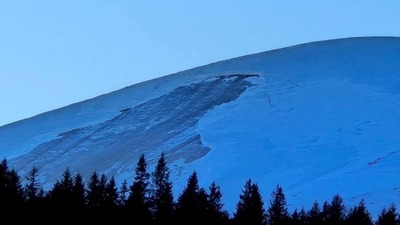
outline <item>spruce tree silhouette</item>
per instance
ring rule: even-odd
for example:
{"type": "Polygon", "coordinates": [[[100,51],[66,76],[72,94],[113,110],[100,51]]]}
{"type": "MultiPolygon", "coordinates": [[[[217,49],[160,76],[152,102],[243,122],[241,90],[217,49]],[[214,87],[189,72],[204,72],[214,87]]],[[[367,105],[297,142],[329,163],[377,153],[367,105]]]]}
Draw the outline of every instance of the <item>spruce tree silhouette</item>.
{"type": "Polygon", "coordinates": [[[222,196],[223,196],[220,186],[216,185],[217,184],[213,181],[209,187],[208,202],[208,212],[210,219],[213,223],[213,224],[217,224],[221,225],[230,223],[229,222],[229,215],[227,211],[223,210],[222,196]]]}
{"type": "Polygon", "coordinates": [[[82,212],[86,205],[85,187],[82,177],[79,172],[77,172],[73,179],[72,196],[72,204],[75,210],[75,211],[82,212]]]}
{"type": "Polygon", "coordinates": [[[37,210],[44,208],[44,192],[41,186],[38,175],[38,171],[39,171],[37,167],[33,166],[33,167],[26,176],[27,182],[24,189],[26,200],[27,207],[32,210],[34,209],[37,210]]]}
{"type": "Polygon", "coordinates": [[[365,203],[366,202],[362,199],[359,203],[359,204],[350,209],[350,210],[346,218],[346,220],[345,224],[350,225],[356,224],[359,225],[373,225],[372,217],[366,208],[365,203]]]}
{"type": "Polygon", "coordinates": [[[346,215],[346,209],[343,200],[339,194],[335,194],[332,199],[331,203],[327,205],[327,202],[325,202],[323,208],[323,213],[322,211],[323,216],[324,224],[331,225],[340,225],[344,224],[345,219],[346,215]]]}
{"type": "Polygon", "coordinates": [[[101,209],[99,208],[103,206],[104,194],[105,185],[103,181],[101,184],[100,179],[98,174],[95,170],[90,177],[89,181],[87,185],[87,191],[86,189],[87,195],[87,207],[92,210],[101,209]]]}
{"type": "Polygon", "coordinates": [[[100,177],[100,181],[98,186],[100,195],[101,195],[100,200],[100,208],[104,208],[104,207],[106,203],[106,189],[108,181],[106,175],[104,174],[103,173],[100,177]]]}
{"type": "Polygon", "coordinates": [[[144,224],[152,224],[152,215],[150,210],[149,189],[149,181],[150,175],[147,171],[147,164],[143,154],[142,154],[137,163],[135,171],[135,175],[133,183],[130,187],[130,194],[126,203],[127,210],[131,213],[136,221],[140,221],[144,224]]]}
{"type": "Polygon", "coordinates": [[[154,214],[154,221],[156,225],[161,225],[170,224],[173,222],[174,202],[172,191],[172,183],[169,179],[169,169],[166,163],[164,153],[162,153],[152,174],[152,191],[151,189],[152,197],[151,195],[152,203],[152,210],[154,214]]]}
{"type": "Polygon", "coordinates": [[[245,184],[242,193],[239,197],[239,201],[236,206],[236,212],[234,213],[233,222],[234,225],[263,225],[265,222],[265,215],[264,204],[260,193],[257,184],[252,183],[251,179],[248,179],[245,184]]]}
{"type": "Polygon", "coordinates": [[[304,210],[304,208],[303,207],[299,213],[297,209],[295,209],[290,218],[290,222],[287,224],[294,225],[306,225],[307,220],[307,216],[304,210]]]}
{"type": "MultiPolygon", "coordinates": [[[[307,216],[307,224],[310,225],[320,225],[324,224],[323,221],[323,217],[319,204],[317,200],[315,200],[310,210],[308,211],[307,216]]],[[[328,205],[327,201],[326,204],[327,205],[328,205]]]]}
{"type": "Polygon", "coordinates": [[[21,185],[20,178],[17,173],[14,169],[10,170],[6,159],[3,159],[0,165],[0,208],[6,212],[11,212],[21,208],[24,202],[23,197],[23,190],[21,185]]]}
{"type": "Polygon", "coordinates": [[[195,221],[200,224],[205,224],[207,221],[207,194],[204,189],[199,187],[198,182],[198,178],[195,170],[188,179],[187,184],[180,196],[178,198],[176,208],[176,214],[177,224],[181,225],[193,223],[195,221]]]}
{"type": "Polygon", "coordinates": [[[399,215],[398,215],[396,207],[393,203],[389,207],[389,208],[384,207],[379,215],[377,220],[376,225],[396,225],[400,224],[400,222],[398,218],[399,215]]]}
{"type": "Polygon", "coordinates": [[[118,205],[118,189],[117,189],[115,180],[114,176],[112,176],[106,185],[105,190],[105,199],[104,206],[106,210],[116,210],[118,205]]]}
{"type": "Polygon", "coordinates": [[[275,189],[271,194],[271,200],[270,200],[268,209],[267,214],[267,221],[269,225],[274,225],[287,224],[289,221],[289,215],[287,207],[286,199],[282,189],[278,184],[275,189]]]}
{"type": "Polygon", "coordinates": [[[304,208],[302,207],[299,213],[299,217],[301,222],[300,223],[300,224],[305,225],[310,225],[308,224],[307,223],[308,219],[308,215],[304,208]]]}
{"type": "Polygon", "coordinates": [[[103,173],[99,178],[99,175],[95,170],[90,177],[87,187],[86,194],[87,192],[87,215],[92,221],[94,223],[105,221],[109,220],[115,213],[108,209],[106,201],[107,197],[106,190],[108,182],[107,181],[107,177],[103,173]]]}
{"type": "Polygon", "coordinates": [[[72,179],[68,166],[64,172],[63,171],[62,180],[60,181],[56,181],[53,187],[50,191],[50,199],[52,206],[61,211],[62,210],[70,209],[74,208],[73,203],[73,199],[72,195],[73,189],[73,177],[72,179]]]}
{"type": "Polygon", "coordinates": [[[7,208],[9,201],[7,193],[8,191],[8,173],[9,173],[8,169],[7,160],[5,159],[4,158],[0,164],[0,204],[2,209],[7,208]]]}
{"type": "Polygon", "coordinates": [[[322,224],[324,225],[328,225],[329,221],[330,213],[330,203],[329,205],[328,201],[325,201],[322,206],[321,216],[322,220],[322,224]]]}
{"type": "Polygon", "coordinates": [[[118,195],[118,201],[120,206],[125,207],[127,199],[129,195],[129,191],[128,186],[126,179],[124,179],[119,190],[118,195]]]}

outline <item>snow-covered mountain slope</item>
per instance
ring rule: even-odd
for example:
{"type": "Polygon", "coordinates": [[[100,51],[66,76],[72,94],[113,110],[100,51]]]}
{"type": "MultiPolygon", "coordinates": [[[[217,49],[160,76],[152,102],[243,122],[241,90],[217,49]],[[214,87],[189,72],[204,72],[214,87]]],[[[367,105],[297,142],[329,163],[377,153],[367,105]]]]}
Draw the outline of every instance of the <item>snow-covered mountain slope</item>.
{"type": "Polygon", "coordinates": [[[384,207],[393,202],[400,205],[400,101],[400,38],[390,37],[371,37],[342,39],[310,43],[241,57],[223,61],[137,84],[120,90],[20,121],[0,127],[0,157],[6,157],[21,175],[34,166],[38,167],[45,187],[51,185],[68,166],[72,172],[80,171],[85,177],[95,170],[108,176],[115,175],[118,181],[133,179],[134,168],[141,153],[145,154],[149,170],[152,170],[161,152],[166,153],[176,194],[181,192],[189,175],[196,169],[202,186],[206,187],[213,181],[220,185],[224,194],[225,209],[233,213],[245,181],[250,178],[259,185],[266,204],[270,197],[270,193],[278,183],[283,187],[290,209],[304,207],[309,210],[313,201],[328,201],[338,192],[349,206],[356,204],[362,199],[366,200],[368,209],[375,215],[384,207]]]}

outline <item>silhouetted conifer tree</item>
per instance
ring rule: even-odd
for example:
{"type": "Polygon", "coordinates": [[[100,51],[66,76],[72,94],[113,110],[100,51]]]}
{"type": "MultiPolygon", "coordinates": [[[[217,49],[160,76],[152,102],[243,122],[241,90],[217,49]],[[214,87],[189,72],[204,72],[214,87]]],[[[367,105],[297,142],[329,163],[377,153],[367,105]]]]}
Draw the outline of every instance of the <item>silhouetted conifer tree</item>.
{"type": "Polygon", "coordinates": [[[90,177],[89,181],[87,185],[87,205],[89,209],[96,209],[100,208],[103,204],[104,196],[104,192],[105,186],[100,185],[104,185],[104,181],[100,184],[100,179],[98,174],[95,170],[90,177]]]}
{"type": "Polygon", "coordinates": [[[27,182],[24,189],[27,202],[32,205],[33,204],[38,204],[39,201],[44,197],[43,195],[44,193],[38,178],[38,171],[39,171],[37,167],[33,166],[33,167],[29,172],[27,176],[26,175],[27,182]]]}
{"type": "Polygon", "coordinates": [[[101,197],[102,204],[100,205],[104,205],[105,204],[106,194],[105,192],[107,184],[107,178],[105,174],[102,174],[100,177],[99,188],[101,194],[102,192],[102,199],[101,197]]]}
{"type": "Polygon", "coordinates": [[[62,179],[61,181],[56,181],[51,191],[50,192],[50,199],[52,203],[52,206],[55,207],[59,210],[62,208],[71,210],[70,209],[74,208],[73,203],[72,190],[73,192],[73,179],[68,168],[63,172],[62,179]]]}
{"type": "MultiPolygon", "coordinates": [[[[9,173],[8,166],[6,158],[5,160],[4,158],[0,164],[0,203],[2,206],[7,206],[6,202],[8,202],[7,196],[6,194],[8,186],[8,171],[9,173]]],[[[5,207],[1,207],[3,208],[5,207]]]]}
{"type": "Polygon", "coordinates": [[[299,213],[299,217],[301,221],[301,224],[306,225],[308,225],[308,215],[304,208],[302,207],[299,213]]]}
{"type": "Polygon", "coordinates": [[[376,225],[398,225],[399,223],[398,219],[398,215],[396,207],[394,204],[391,204],[389,208],[384,207],[379,215],[377,220],[376,225]]]}
{"type": "Polygon", "coordinates": [[[346,224],[349,225],[357,224],[358,225],[373,225],[372,218],[365,206],[365,201],[363,200],[361,200],[359,204],[350,209],[346,219],[346,224]]]}
{"type": "Polygon", "coordinates": [[[211,212],[208,206],[209,206],[208,198],[208,194],[204,188],[202,187],[200,187],[197,194],[195,208],[194,218],[198,218],[199,223],[208,224],[215,223],[215,221],[213,221],[211,216],[211,212]]]}
{"type": "Polygon", "coordinates": [[[269,207],[267,213],[267,221],[269,225],[274,225],[287,224],[289,221],[289,215],[287,207],[286,199],[282,189],[279,184],[271,194],[271,199],[269,203],[269,207]]]}
{"type": "Polygon", "coordinates": [[[162,153],[159,159],[155,169],[152,174],[152,182],[153,186],[152,191],[152,208],[154,215],[154,220],[157,225],[171,224],[173,218],[174,206],[172,190],[172,183],[169,179],[169,169],[166,164],[164,153],[162,153]]]}
{"type": "Polygon", "coordinates": [[[233,222],[234,225],[263,225],[265,221],[265,211],[263,207],[264,204],[260,193],[257,184],[252,184],[251,179],[248,179],[245,184],[244,188],[241,195],[239,197],[239,201],[236,206],[236,212],[234,213],[233,222]]]}
{"type": "Polygon", "coordinates": [[[216,185],[215,181],[214,183],[213,181],[209,187],[209,193],[208,200],[210,209],[218,213],[225,213],[227,212],[223,210],[222,195],[221,189],[220,186],[216,185]]]}
{"type": "Polygon", "coordinates": [[[321,217],[322,219],[322,223],[323,225],[327,225],[329,221],[330,211],[330,206],[328,202],[329,201],[325,201],[322,206],[321,217]]]}
{"type": "Polygon", "coordinates": [[[117,189],[115,180],[114,176],[112,176],[106,185],[105,190],[104,197],[105,197],[104,201],[104,205],[106,209],[116,209],[118,205],[118,189],[117,189]]]}
{"type": "Polygon", "coordinates": [[[124,178],[124,181],[122,183],[118,193],[118,199],[119,205],[124,206],[126,205],[126,202],[128,197],[129,191],[127,183],[127,182],[124,178]]]}
{"type": "Polygon", "coordinates": [[[13,211],[22,207],[23,203],[23,190],[20,181],[20,179],[17,173],[14,169],[9,170],[7,160],[4,158],[0,164],[0,208],[7,211],[13,211]]]}
{"type": "Polygon", "coordinates": [[[187,185],[179,197],[177,201],[176,213],[176,217],[178,224],[189,224],[195,221],[201,224],[206,223],[207,218],[207,194],[204,189],[200,188],[199,189],[197,173],[194,171],[188,179],[187,185]]]}
{"type": "Polygon", "coordinates": [[[34,166],[33,166],[32,170],[30,170],[26,176],[26,182],[24,188],[25,205],[27,210],[30,211],[44,211],[48,210],[49,203],[48,198],[48,194],[44,192],[39,179],[38,168],[34,166]]]}
{"type": "Polygon", "coordinates": [[[303,207],[299,213],[297,210],[298,209],[295,209],[290,218],[290,223],[287,224],[294,225],[306,225],[307,223],[307,216],[305,211],[303,207]]]}
{"type": "MultiPolygon", "coordinates": [[[[307,216],[307,224],[310,225],[320,225],[324,224],[323,221],[323,217],[319,204],[317,200],[315,200],[310,210],[308,211],[307,216]]],[[[328,207],[328,203],[326,201],[325,203],[325,207],[328,207]]]]}
{"type": "Polygon", "coordinates": [[[73,179],[72,196],[72,203],[73,207],[77,210],[83,210],[86,204],[85,187],[82,177],[79,172],[77,172],[73,179]]]}
{"type": "Polygon", "coordinates": [[[227,212],[228,211],[223,210],[222,195],[223,195],[220,187],[214,182],[213,181],[209,187],[208,202],[208,208],[209,212],[208,213],[210,217],[214,224],[228,224],[229,220],[229,216],[227,212]]]}
{"type": "Polygon", "coordinates": [[[140,221],[144,224],[148,224],[152,223],[152,215],[150,210],[149,191],[149,181],[150,175],[147,171],[147,164],[145,160],[143,153],[137,163],[135,171],[135,175],[133,183],[130,187],[130,194],[128,199],[126,203],[127,210],[131,212],[134,216],[136,221],[140,221]]]}
{"type": "Polygon", "coordinates": [[[7,173],[7,183],[8,181],[6,192],[5,192],[9,201],[8,207],[11,209],[21,207],[24,202],[23,195],[23,189],[21,184],[19,174],[18,176],[17,172],[13,169],[7,173]]]}
{"type": "Polygon", "coordinates": [[[343,200],[339,194],[335,194],[337,195],[334,195],[330,204],[324,204],[323,211],[324,223],[328,225],[340,225],[344,224],[345,219],[346,215],[346,209],[343,200]]]}

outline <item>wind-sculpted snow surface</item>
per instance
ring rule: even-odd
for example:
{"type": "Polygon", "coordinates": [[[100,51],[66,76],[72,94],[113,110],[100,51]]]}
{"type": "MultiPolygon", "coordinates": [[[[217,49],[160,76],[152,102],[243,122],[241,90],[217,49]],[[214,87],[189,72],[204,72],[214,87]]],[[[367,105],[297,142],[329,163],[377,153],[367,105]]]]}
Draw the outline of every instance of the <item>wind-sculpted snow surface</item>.
{"type": "Polygon", "coordinates": [[[200,118],[208,111],[219,105],[235,100],[252,84],[245,79],[251,75],[234,75],[227,77],[218,77],[197,83],[179,87],[169,93],[130,108],[123,109],[119,115],[109,120],[89,126],[72,130],[59,134],[57,138],[40,144],[29,153],[11,160],[10,162],[20,172],[24,173],[28,171],[34,166],[39,167],[45,183],[53,183],[60,177],[60,171],[65,170],[67,164],[72,171],[79,171],[85,177],[95,170],[108,176],[126,174],[131,177],[138,158],[141,154],[145,154],[147,158],[154,159],[149,162],[151,166],[163,151],[168,158],[170,163],[179,162],[186,164],[196,160],[208,153],[210,149],[202,144],[197,126],[200,118]]]}
{"type": "Polygon", "coordinates": [[[39,167],[42,182],[47,186],[60,176],[67,166],[74,172],[78,170],[86,176],[94,170],[116,176],[119,183],[125,178],[129,183],[133,178],[134,168],[140,154],[145,154],[150,172],[162,151],[166,153],[176,196],[182,191],[190,174],[196,169],[200,185],[206,188],[213,180],[222,187],[224,208],[233,213],[244,183],[249,178],[258,183],[265,202],[269,201],[270,193],[278,183],[283,187],[290,209],[304,207],[308,210],[316,199],[321,203],[331,200],[334,194],[339,193],[347,206],[353,206],[364,198],[371,213],[376,216],[384,206],[388,206],[393,202],[400,206],[400,38],[390,37],[341,39],[311,43],[235,58],[192,69],[131,86],[117,91],[15,123],[0,127],[0,156],[9,158],[11,164],[22,174],[34,166],[39,167]]]}

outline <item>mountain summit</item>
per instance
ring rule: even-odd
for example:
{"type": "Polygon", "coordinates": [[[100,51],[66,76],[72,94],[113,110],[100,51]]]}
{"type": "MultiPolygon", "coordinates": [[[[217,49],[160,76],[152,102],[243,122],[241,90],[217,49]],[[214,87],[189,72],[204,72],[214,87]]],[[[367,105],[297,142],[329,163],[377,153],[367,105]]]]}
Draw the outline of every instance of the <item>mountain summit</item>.
{"type": "Polygon", "coordinates": [[[250,178],[259,185],[265,201],[269,201],[270,193],[277,184],[283,187],[290,208],[310,208],[314,200],[329,201],[334,194],[339,193],[347,205],[356,205],[362,198],[366,201],[368,209],[375,215],[384,207],[393,202],[400,205],[400,129],[400,37],[366,37],[341,39],[309,43],[241,57],[214,63],[130,86],[120,90],[0,127],[0,156],[8,159],[9,163],[22,175],[36,166],[45,187],[53,184],[67,167],[73,172],[79,171],[86,179],[92,171],[116,176],[118,182],[133,180],[135,166],[140,155],[144,154],[151,171],[161,153],[165,154],[171,173],[175,193],[180,193],[194,169],[198,174],[200,186],[206,187],[214,181],[221,186],[225,208],[232,213],[245,181],[250,178]]]}

